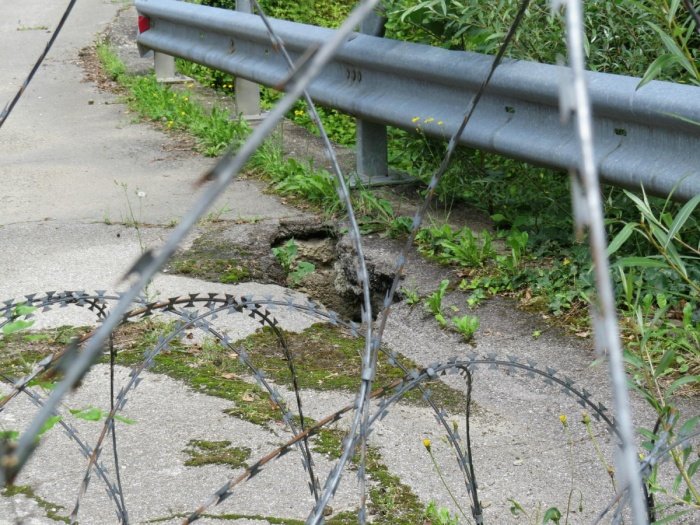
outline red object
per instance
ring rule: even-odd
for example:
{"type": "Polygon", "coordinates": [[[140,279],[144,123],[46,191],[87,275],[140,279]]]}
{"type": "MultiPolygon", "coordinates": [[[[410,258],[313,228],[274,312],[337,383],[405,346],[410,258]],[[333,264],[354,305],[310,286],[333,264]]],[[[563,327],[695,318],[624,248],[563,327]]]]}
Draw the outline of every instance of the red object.
{"type": "Polygon", "coordinates": [[[139,33],[142,33],[150,29],[150,20],[147,16],[139,15],[138,18],[138,29],[139,33]]]}

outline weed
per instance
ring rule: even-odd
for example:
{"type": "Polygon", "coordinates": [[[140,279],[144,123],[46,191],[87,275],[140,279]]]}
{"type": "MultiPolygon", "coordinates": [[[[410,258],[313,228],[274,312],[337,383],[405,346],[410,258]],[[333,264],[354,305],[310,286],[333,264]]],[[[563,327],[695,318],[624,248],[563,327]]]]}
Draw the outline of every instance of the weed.
{"type": "MultiPolygon", "coordinates": [[[[423,444],[430,458],[434,468],[443,486],[446,490],[458,510],[468,524],[469,520],[465,514],[463,509],[450,489],[434,456],[432,450],[432,443],[430,439],[424,437],[423,444]]],[[[438,512],[439,511],[433,507],[434,514],[439,521],[434,522],[449,525],[458,523],[458,518],[452,518],[449,512],[445,509],[439,509],[444,512],[438,512]]],[[[427,514],[429,509],[425,509],[427,514]]]]}
{"type": "Polygon", "coordinates": [[[404,287],[399,291],[404,298],[406,302],[409,306],[414,306],[420,302],[420,296],[416,290],[409,288],[404,287]]]}
{"type": "Polygon", "coordinates": [[[391,220],[389,225],[388,232],[389,237],[394,238],[399,238],[407,236],[410,232],[412,228],[413,222],[413,218],[406,216],[400,216],[391,220]]]}
{"type": "Polygon", "coordinates": [[[296,266],[295,270],[288,275],[291,281],[294,286],[298,286],[304,278],[306,276],[314,272],[315,270],[315,266],[313,263],[306,261],[299,261],[296,266]]]}
{"type": "Polygon", "coordinates": [[[477,235],[467,227],[454,231],[448,224],[438,227],[432,227],[421,229],[415,238],[420,252],[428,257],[447,264],[455,264],[463,266],[483,266],[487,261],[495,256],[495,252],[493,248],[491,235],[485,231],[477,235]]]}
{"type": "Polygon", "coordinates": [[[280,247],[276,247],[272,248],[273,254],[277,259],[286,273],[290,273],[292,271],[293,265],[298,253],[298,246],[293,238],[288,240],[285,244],[280,247]]]}
{"type": "Polygon", "coordinates": [[[439,288],[425,299],[424,304],[426,311],[433,315],[442,328],[448,324],[443,314],[443,307],[442,303],[449,285],[449,280],[446,279],[441,281],[439,288]]]}
{"type": "Polygon", "coordinates": [[[551,522],[559,525],[561,518],[561,512],[555,507],[551,507],[542,513],[542,506],[538,504],[534,510],[528,513],[523,506],[516,499],[507,499],[511,504],[510,510],[512,515],[517,518],[524,517],[531,525],[546,525],[551,522]]]}
{"type": "Polygon", "coordinates": [[[449,510],[443,507],[438,507],[434,501],[430,501],[427,506],[424,513],[424,525],[459,525],[459,521],[456,515],[452,515],[449,510]]]}
{"type": "Polygon", "coordinates": [[[480,324],[479,318],[474,316],[467,315],[460,317],[452,317],[451,321],[455,330],[462,335],[465,341],[471,341],[480,324]]]}
{"type": "Polygon", "coordinates": [[[203,217],[199,221],[200,226],[204,226],[216,223],[222,222],[223,220],[222,216],[227,213],[231,211],[231,208],[227,206],[221,206],[220,208],[214,211],[208,213],[203,217]]]}
{"type": "Polygon", "coordinates": [[[141,229],[142,223],[141,221],[143,209],[143,200],[146,196],[146,193],[137,188],[134,193],[138,199],[138,211],[134,210],[129,192],[128,185],[126,182],[122,182],[115,180],[114,182],[116,186],[120,188],[123,193],[127,208],[127,217],[122,219],[122,223],[129,227],[133,227],[136,233],[141,253],[145,252],[147,248],[143,239],[141,229]]]}
{"type": "Polygon", "coordinates": [[[298,286],[305,276],[309,275],[315,271],[315,265],[307,261],[297,261],[298,249],[297,243],[292,238],[280,247],[275,247],[271,249],[275,256],[294,286],[298,286]]]}
{"type": "Polygon", "coordinates": [[[173,261],[171,266],[173,273],[196,276],[202,278],[207,278],[219,282],[227,284],[236,284],[248,280],[251,276],[250,270],[239,261],[235,259],[210,259],[187,258],[185,259],[177,259],[173,261]]]}
{"type": "Polygon", "coordinates": [[[48,26],[44,25],[28,26],[22,25],[16,28],[17,31],[27,31],[44,30],[48,30],[49,28],[48,26]]]}
{"type": "Polygon", "coordinates": [[[2,334],[6,337],[18,332],[26,330],[34,324],[34,320],[30,319],[32,313],[36,311],[35,307],[24,304],[19,304],[13,308],[12,315],[12,321],[5,324],[2,328],[2,334]]]}

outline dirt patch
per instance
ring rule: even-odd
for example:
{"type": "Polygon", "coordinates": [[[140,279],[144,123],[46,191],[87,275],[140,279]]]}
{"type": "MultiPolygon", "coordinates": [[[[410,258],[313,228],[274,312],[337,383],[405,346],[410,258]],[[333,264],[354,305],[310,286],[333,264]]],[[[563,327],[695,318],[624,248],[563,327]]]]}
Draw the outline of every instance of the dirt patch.
{"type": "MultiPolygon", "coordinates": [[[[207,226],[190,248],[175,255],[165,272],[230,284],[252,281],[268,284],[272,283],[297,289],[337,313],[343,318],[357,321],[361,321],[362,288],[358,282],[356,257],[348,236],[340,233],[336,224],[306,217],[300,218],[243,222],[222,222],[207,226]],[[275,256],[274,251],[285,251],[293,239],[293,254],[285,263],[283,254],[275,256]],[[311,269],[301,275],[297,270],[302,263],[311,269]]],[[[397,250],[378,249],[381,244],[369,243],[377,248],[368,252],[367,265],[370,278],[371,299],[374,316],[380,311],[393,278],[397,250]]],[[[393,247],[398,250],[398,243],[393,247]]]]}

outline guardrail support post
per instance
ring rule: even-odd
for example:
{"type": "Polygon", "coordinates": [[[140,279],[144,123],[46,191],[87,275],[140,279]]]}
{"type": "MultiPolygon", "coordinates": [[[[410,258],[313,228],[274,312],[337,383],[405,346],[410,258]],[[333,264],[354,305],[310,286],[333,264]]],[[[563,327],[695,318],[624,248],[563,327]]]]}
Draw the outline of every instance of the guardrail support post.
{"type": "MultiPolygon", "coordinates": [[[[242,78],[236,77],[235,84],[235,98],[237,111],[247,120],[257,120],[261,118],[260,103],[260,89],[258,85],[242,78]]],[[[236,0],[236,10],[245,13],[252,13],[252,6],[250,0],[236,0]]]]}
{"type": "MultiPolygon", "coordinates": [[[[387,135],[387,130],[386,126],[357,118],[356,125],[356,170],[359,181],[365,185],[372,185],[381,184],[388,176],[387,135]]],[[[360,27],[360,32],[380,37],[384,31],[384,19],[376,13],[373,13],[363,21],[360,27]]]]}
{"type": "Polygon", "coordinates": [[[158,82],[165,83],[172,83],[176,81],[175,65],[175,61],[173,56],[162,53],[156,51],[154,54],[154,65],[156,78],[158,82]]]}

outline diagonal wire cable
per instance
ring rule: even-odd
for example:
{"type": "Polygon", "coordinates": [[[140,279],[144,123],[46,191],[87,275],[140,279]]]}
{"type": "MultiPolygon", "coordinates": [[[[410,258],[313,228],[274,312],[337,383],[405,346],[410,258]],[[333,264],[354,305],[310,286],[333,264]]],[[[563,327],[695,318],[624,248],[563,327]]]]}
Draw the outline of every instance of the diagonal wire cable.
{"type": "MultiPolygon", "coordinates": [[[[207,174],[213,179],[173,231],[159,251],[149,250],[141,256],[127,273],[126,277],[136,274],[136,282],[122,295],[120,300],[81,353],[76,349],[64,358],[65,377],[56,386],[44,405],[22,434],[15,449],[7,451],[2,459],[7,467],[0,475],[8,480],[14,479],[29,457],[35,445],[35,438],[60,401],[86,373],[99,356],[102,346],[112,332],[121,321],[123,315],[160,268],[164,265],[199,219],[227,187],[266,138],[276,127],[310,83],[330,60],[361,21],[369,15],[379,0],[366,0],[353,10],[343,24],[317,52],[302,71],[292,79],[288,93],[271,111],[268,117],[257,127],[235,155],[228,151],[207,174]]],[[[368,384],[363,380],[363,397],[368,384]]]]}
{"type": "Polygon", "coordinates": [[[613,290],[610,278],[609,262],[606,252],[607,244],[600,190],[600,186],[594,154],[591,105],[585,76],[583,11],[580,0],[556,0],[552,2],[553,9],[565,4],[566,35],[570,69],[572,74],[570,85],[563,85],[561,89],[569,91],[561,94],[566,100],[571,100],[576,117],[575,124],[580,150],[578,173],[574,174],[574,178],[579,178],[584,192],[582,206],[585,206],[590,248],[598,297],[594,307],[595,311],[596,346],[601,355],[607,352],[616,415],[621,438],[621,469],[625,482],[629,482],[633,522],[637,525],[648,523],[642,488],[642,481],[639,472],[627,381],[624,368],[613,290]]]}
{"type": "Polygon", "coordinates": [[[11,101],[8,103],[0,114],[0,129],[13,110],[15,106],[19,101],[53,45],[69,16],[77,0],[70,0],[57,26],[47,44],[32,68],[27,77],[11,101]]]}

